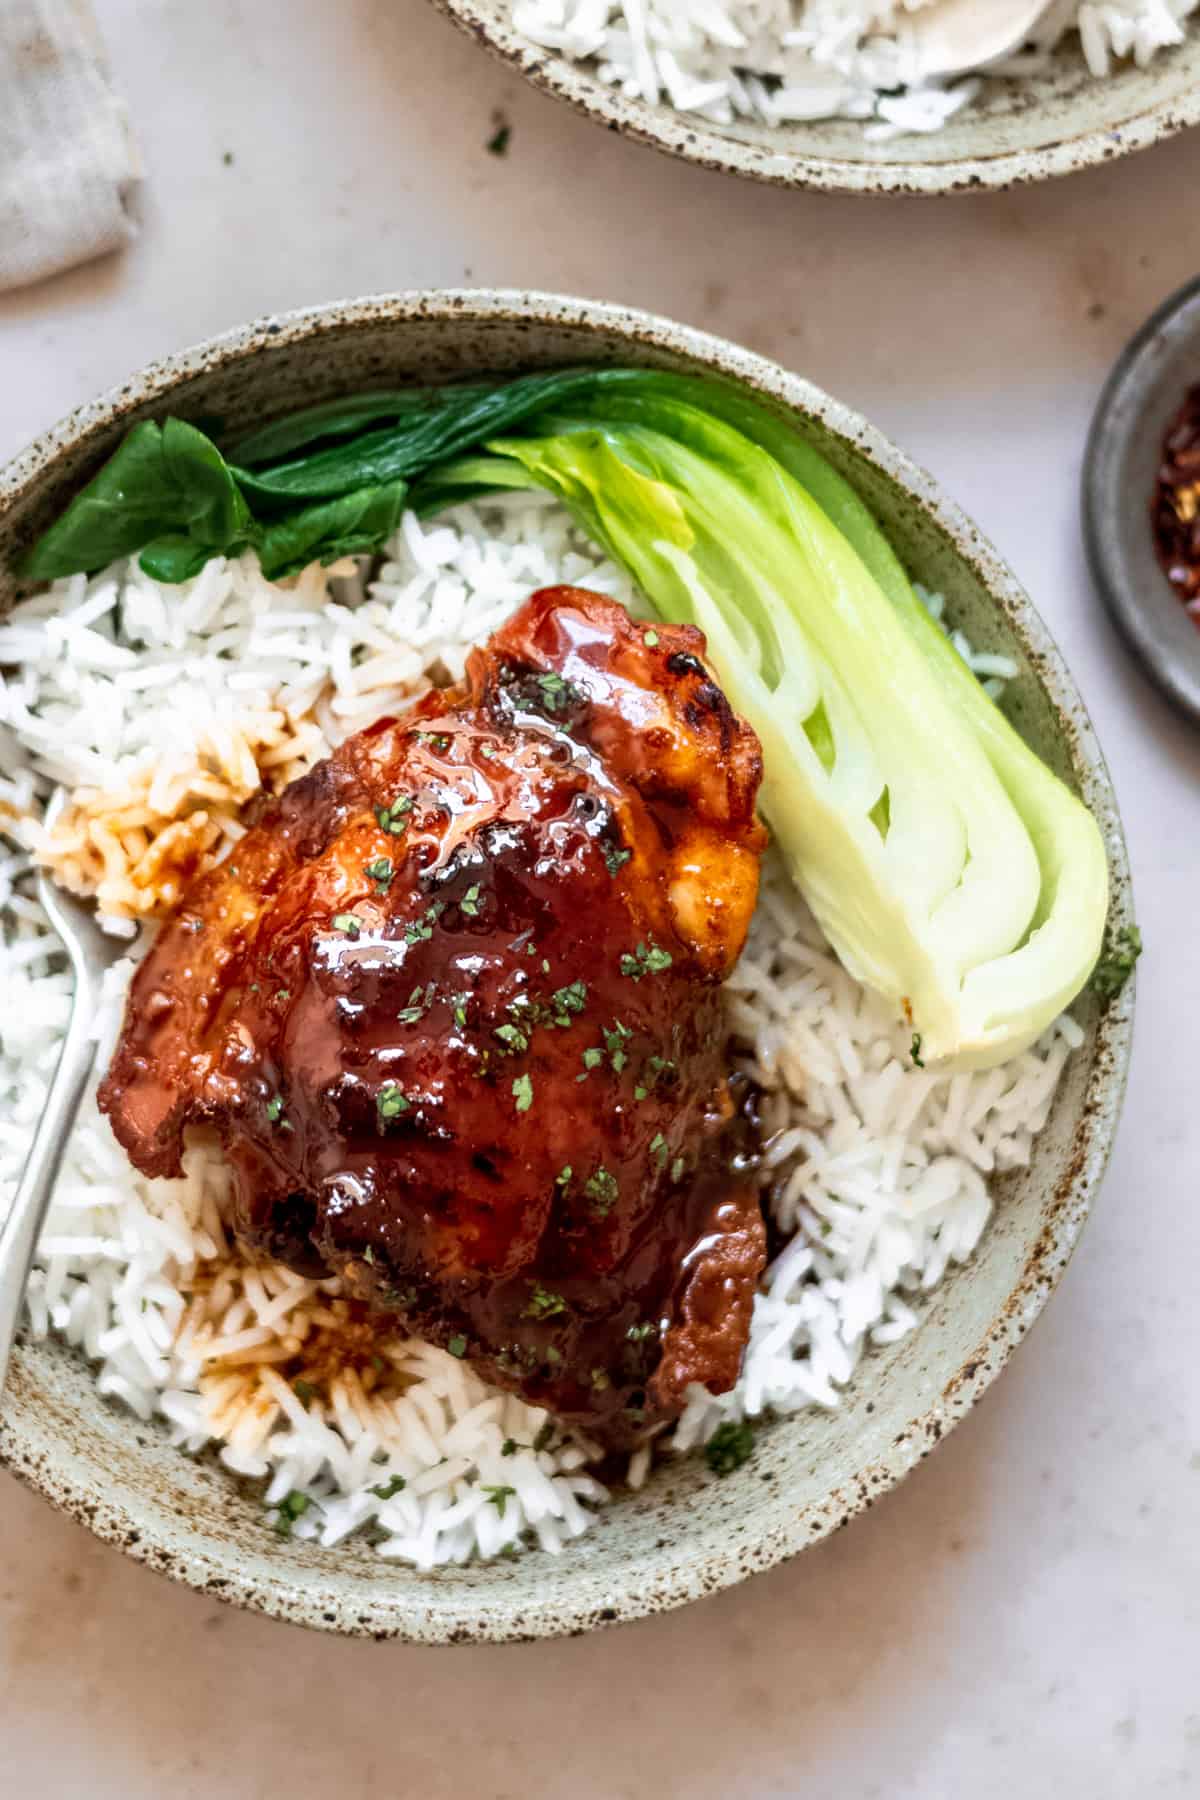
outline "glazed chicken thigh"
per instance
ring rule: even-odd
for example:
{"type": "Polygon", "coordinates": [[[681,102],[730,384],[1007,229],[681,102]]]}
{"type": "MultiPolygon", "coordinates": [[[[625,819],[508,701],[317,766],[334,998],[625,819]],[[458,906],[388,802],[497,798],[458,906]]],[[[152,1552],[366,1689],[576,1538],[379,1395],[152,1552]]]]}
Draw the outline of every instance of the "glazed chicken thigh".
{"type": "Polygon", "coordinates": [[[501,1383],[620,1444],[679,1411],[691,1381],[722,1392],[737,1379],[766,1242],[756,1189],[734,1153],[737,1121],[726,1075],[721,983],[739,956],[755,902],[763,834],[754,810],[761,769],[759,745],[703,668],[703,637],[691,627],[637,624],[611,599],[561,587],[536,593],[469,661],[464,686],[430,694],[411,712],[361,732],[263,808],[229,859],[195,884],[138,969],[101,1103],[134,1164],[148,1175],[179,1175],[186,1126],[215,1127],[234,1171],[236,1228],[243,1242],[307,1273],[341,1275],[352,1291],[501,1383]]]}

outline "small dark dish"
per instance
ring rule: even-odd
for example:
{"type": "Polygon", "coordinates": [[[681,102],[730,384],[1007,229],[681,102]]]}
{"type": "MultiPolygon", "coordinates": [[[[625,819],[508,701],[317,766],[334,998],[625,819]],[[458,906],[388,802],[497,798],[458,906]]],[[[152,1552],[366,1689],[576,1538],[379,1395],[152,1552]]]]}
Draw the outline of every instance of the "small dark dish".
{"type": "Polygon", "coordinates": [[[1200,381],[1200,277],[1174,294],[1152,315],[1122,353],[1103,390],[1092,422],[1084,463],[1082,502],[1084,538],[1093,576],[1120,633],[1161,690],[1179,709],[1200,720],[1200,630],[1170,585],[1156,555],[1151,509],[1164,436],[1191,386],[1200,381]]]}

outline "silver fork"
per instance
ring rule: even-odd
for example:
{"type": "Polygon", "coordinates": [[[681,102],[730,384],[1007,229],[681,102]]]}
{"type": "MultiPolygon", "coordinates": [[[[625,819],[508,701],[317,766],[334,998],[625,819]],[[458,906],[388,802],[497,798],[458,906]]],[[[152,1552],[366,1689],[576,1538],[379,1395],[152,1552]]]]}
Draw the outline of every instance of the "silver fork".
{"type": "MultiPolygon", "coordinates": [[[[99,1048],[92,1032],[104,971],[132,948],[129,940],[109,937],[99,928],[92,905],[66,893],[43,871],[37,871],[37,896],[70,956],[75,982],[68,1028],[43,1111],[9,1214],[0,1233],[0,1394],[3,1386],[32,1261],[71,1129],[99,1048]]],[[[52,826],[66,799],[62,789],[57,789],[46,810],[45,823],[52,826]]]]}

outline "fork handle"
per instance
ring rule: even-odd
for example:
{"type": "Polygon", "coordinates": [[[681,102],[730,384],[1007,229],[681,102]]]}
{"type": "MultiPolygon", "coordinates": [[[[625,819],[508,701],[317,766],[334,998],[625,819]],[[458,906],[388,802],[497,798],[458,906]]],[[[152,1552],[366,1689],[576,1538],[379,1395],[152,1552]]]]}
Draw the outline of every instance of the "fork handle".
{"type": "Polygon", "coordinates": [[[7,1218],[0,1233],[0,1390],[2,1394],[12,1344],[20,1317],[29,1272],[72,1126],[96,1057],[97,1044],[91,1033],[94,996],[91,983],[77,977],[68,1029],[29,1154],[7,1218]]]}

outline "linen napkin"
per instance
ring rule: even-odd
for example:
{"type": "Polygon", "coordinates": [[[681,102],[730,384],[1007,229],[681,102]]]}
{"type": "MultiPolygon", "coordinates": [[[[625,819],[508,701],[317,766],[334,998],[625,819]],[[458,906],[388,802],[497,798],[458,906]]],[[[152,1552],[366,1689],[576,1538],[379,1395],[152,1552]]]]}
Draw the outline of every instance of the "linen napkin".
{"type": "Polygon", "coordinates": [[[106,57],[89,0],[0,0],[0,290],[25,285],[123,246],[135,233],[126,203],[142,171],[122,103],[112,89],[106,57]]]}

